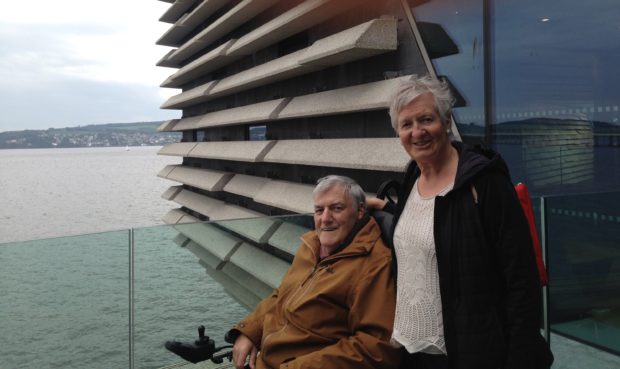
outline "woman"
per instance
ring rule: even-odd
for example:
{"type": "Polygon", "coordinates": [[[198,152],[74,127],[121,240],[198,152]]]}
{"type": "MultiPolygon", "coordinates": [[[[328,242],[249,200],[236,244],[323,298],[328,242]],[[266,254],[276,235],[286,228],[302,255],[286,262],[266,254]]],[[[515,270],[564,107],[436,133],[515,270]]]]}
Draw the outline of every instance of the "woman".
{"type": "Polygon", "coordinates": [[[409,354],[402,366],[407,368],[460,369],[511,368],[530,369],[549,368],[554,359],[547,344],[540,334],[541,292],[528,227],[509,176],[507,166],[497,153],[487,150],[476,149],[451,140],[450,109],[454,101],[446,84],[428,76],[401,84],[390,107],[391,121],[403,147],[412,160],[406,172],[398,203],[394,206],[377,199],[370,199],[368,205],[394,213],[393,245],[397,261],[397,304],[392,343],[404,347],[409,354]]]}

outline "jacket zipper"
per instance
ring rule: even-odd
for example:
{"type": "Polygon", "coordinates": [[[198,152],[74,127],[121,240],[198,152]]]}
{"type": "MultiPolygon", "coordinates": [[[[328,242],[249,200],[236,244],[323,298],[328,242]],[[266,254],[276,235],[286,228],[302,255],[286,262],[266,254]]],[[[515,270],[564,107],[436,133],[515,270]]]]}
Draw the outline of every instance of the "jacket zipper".
{"type": "MultiPolygon", "coordinates": [[[[344,258],[353,257],[364,255],[364,253],[351,253],[353,254],[337,255],[331,257],[329,256],[323,259],[314,265],[307,277],[301,282],[300,287],[304,287],[309,282],[315,279],[317,272],[321,269],[328,269],[332,261],[344,258]]],[[[283,311],[292,303],[294,298],[297,301],[304,296],[308,289],[309,288],[300,288],[284,302],[282,307],[283,311]]],[[[276,334],[285,330],[288,325],[288,320],[281,329],[271,333],[264,338],[261,344],[262,348],[266,346],[266,342],[276,334]]],[[[316,255],[311,247],[304,241],[304,244],[309,248],[315,259],[316,259],[316,255]]]]}
{"type": "Polygon", "coordinates": [[[307,286],[316,278],[317,272],[323,269],[327,270],[329,267],[335,260],[352,257],[357,257],[365,254],[363,253],[354,253],[350,254],[330,256],[323,259],[313,266],[312,270],[309,274],[300,285],[301,288],[293,295],[283,304],[283,309],[285,309],[293,303],[293,300],[297,301],[302,298],[309,289],[307,286]]]}

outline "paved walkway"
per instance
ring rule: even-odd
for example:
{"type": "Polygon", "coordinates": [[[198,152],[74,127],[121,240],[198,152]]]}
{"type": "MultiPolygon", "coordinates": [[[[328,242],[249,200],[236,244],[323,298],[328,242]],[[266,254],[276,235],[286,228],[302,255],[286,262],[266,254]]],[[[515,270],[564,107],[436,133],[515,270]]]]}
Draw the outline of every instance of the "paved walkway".
{"type": "Polygon", "coordinates": [[[552,369],[615,369],[620,368],[620,356],[614,355],[604,351],[582,344],[578,342],[552,333],[551,336],[551,346],[555,359],[552,369]]]}
{"type": "MultiPolygon", "coordinates": [[[[616,369],[620,368],[620,356],[614,355],[580,343],[552,333],[551,336],[551,345],[555,360],[552,369],[616,369]]],[[[162,368],[160,369],[227,369],[234,368],[233,365],[225,360],[224,364],[214,364],[210,362],[205,362],[196,364],[186,363],[182,363],[162,368]]]]}
{"type": "Polygon", "coordinates": [[[209,361],[199,363],[195,364],[189,363],[181,363],[161,368],[159,369],[230,369],[235,367],[225,359],[223,364],[215,364],[209,361]]]}

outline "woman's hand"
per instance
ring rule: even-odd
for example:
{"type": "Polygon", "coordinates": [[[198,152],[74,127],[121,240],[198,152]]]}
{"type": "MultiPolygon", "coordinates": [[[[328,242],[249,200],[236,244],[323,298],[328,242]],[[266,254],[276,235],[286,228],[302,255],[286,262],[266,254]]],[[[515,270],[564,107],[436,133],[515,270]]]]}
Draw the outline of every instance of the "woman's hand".
{"type": "Polygon", "coordinates": [[[243,369],[245,365],[246,360],[248,356],[250,357],[249,362],[250,369],[254,369],[258,350],[254,344],[246,335],[240,334],[235,341],[233,348],[233,363],[236,369],[243,369]]]}
{"type": "Polygon", "coordinates": [[[367,208],[372,209],[381,210],[385,207],[386,201],[375,197],[369,197],[371,198],[366,198],[366,204],[367,208]]]}

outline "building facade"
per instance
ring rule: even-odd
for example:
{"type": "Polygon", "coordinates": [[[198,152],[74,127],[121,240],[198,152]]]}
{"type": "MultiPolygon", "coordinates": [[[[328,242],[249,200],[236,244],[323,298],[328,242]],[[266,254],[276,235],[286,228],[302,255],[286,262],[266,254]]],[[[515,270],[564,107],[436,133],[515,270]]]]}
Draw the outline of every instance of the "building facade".
{"type": "Polygon", "coordinates": [[[178,93],[163,103],[162,108],[180,110],[181,118],[165,122],[159,130],[183,133],[181,142],[163,147],[159,154],[179,157],[181,164],[164,167],[158,176],[176,182],[162,197],[180,205],[163,218],[179,230],[178,243],[195,252],[211,276],[219,280],[237,299],[249,307],[276,286],[297,246],[300,232],[311,227],[307,217],[280,219],[260,217],[312,212],[312,189],[317,179],[332,172],[353,177],[370,193],[386,180],[400,177],[409,157],[399,146],[387,114],[390,96],[398,82],[426,72],[447,79],[458,98],[453,114],[455,138],[472,144],[483,143],[499,151],[508,163],[514,181],[528,184],[539,213],[550,273],[549,308],[553,331],[620,354],[620,91],[620,74],[615,71],[620,61],[620,8],[615,0],[541,2],[533,0],[167,0],[171,5],[160,19],[171,27],[156,43],[172,48],[157,64],[172,71],[161,87],[178,89],[178,93]],[[223,221],[217,226],[188,224],[204,220],[223,221]]]}

